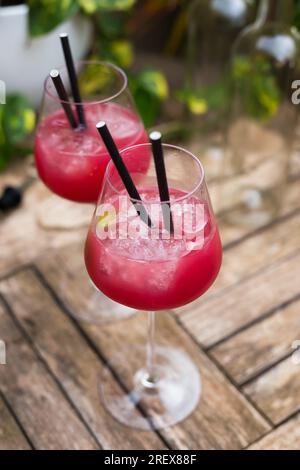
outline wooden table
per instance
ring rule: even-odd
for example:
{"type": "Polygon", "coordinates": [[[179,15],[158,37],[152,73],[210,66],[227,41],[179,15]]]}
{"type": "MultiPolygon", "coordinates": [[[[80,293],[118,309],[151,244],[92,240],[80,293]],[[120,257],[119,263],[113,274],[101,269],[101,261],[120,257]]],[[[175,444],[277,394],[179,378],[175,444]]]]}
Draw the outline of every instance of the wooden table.
{"type": "MultiPolygon", "coordinates": [[[[41,183],[35,182],[27,191],[23,206],[3,219],[0,226],[0,337],[7,345],[7,365],[0,365],[0,449],[163,449],[300,449],[300,363],[294,349],[300,336],[300,181],[296,180],[289,184],[281,214],[272,224],[254,232],[221,224],[224,249],[224,260],[221,273],[213,288],[201,299],[175,313],[167,312],[158,315],[158,340],[182,347],[191,356],[201,371],[203,386],[202,398],[194,413],[182,423],[156,433],[136,431],[118,424],[100,405],[97,390],[97,378],[101,369],[114,352],[132,343],[145,342],[146,319],[143,313],[117,323],[94,326],[75,320],[73,314],[96,313],[104,307],[90,285],[84,272],[82,248],[87,223],[93,208],[73,204],[66,207],[59,198],[51,195],[41,183]],[[53,215],[61,214],[61,221],[53,228],[53,215]],[[59,226],[68,222],[73,229],[65,230],[59,226]]],[[[24,168],[20,165],[1,176],[0,189],[6,182],[19,183],[24,177],[24,168]]]]}

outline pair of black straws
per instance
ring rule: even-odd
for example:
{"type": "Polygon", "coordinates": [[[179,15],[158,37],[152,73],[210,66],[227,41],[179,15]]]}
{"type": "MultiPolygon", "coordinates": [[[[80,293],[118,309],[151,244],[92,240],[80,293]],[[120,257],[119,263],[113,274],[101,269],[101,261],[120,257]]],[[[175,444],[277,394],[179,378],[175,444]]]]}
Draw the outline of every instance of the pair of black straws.
{"type": "Polygon", "coordinates": [[[58,70],[54,69],[50,72],[50,76],[53,82],[69,123],[72,128],[85,128],[87,127],[78,81],[68,35],[63,32],[60,36],[64,56],[69,78],[71,89],[76,110],[78,121],[74,115],[63,81],[58,70]]]}
{"type": "MultiPolygon", "coordinates": [[[[72,128],[86,128],[87,126],[75,68],[68,35],[64,32],[60,37],[70,83],[78,120],[74,116],[71,104],[62,79],[58,70],[54,69],[50,72],[50,76],[53,82],[69,123],[72,128]]],[[[104,121],[100,121],[96,126],[112,159],[127,191],[131,200],[132,200],[138,214],[145,223],[151,228],[153,228],[153,224],[147,211],[143,204],[138,191],[122,158],[117,147],[104,121]]],[[[174,233],[174,227],[170,204],[170,198],[165,166],[161,136],[160,132],[151,132],[150,137],[154,159],[160,198],[165,228],[172,234],[174,233]]]]}
{"type": "MultiPolygon", "coordinates": [[[[104,121],[100,121],[96,126],[110,155],[129,196],[133,203],[138,214],[141,218],[150,228],[154,227],[149,215],[143,204],[139,193],[123,160],[108,128],[104,121]]],[[[170,204],[170,198],[165,166],[161,136],[160,132],[155,131],[150,134],[150,138],[155,165],[158,186],[165,228],[172,234],[174,233],[174,227],[170,204]]]]}

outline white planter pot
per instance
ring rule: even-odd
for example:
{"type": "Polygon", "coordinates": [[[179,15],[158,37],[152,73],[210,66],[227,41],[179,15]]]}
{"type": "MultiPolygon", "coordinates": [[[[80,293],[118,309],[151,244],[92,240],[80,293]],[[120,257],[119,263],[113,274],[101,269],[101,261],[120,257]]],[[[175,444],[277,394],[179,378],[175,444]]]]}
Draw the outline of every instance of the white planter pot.
{"type": "Polygon", "coordinates": [[[20,93],[27,97],[34,106],[38,106],[40,102],[43,90],[43,84],[44,80],[51,69],[61,66],[64,62],[63,56],[58,35],[63,32],[67,32],[71,40],[73,55],[76,60],[83,58],[88,51],[92,38],[92,25],[88,19],[80,15],[76,15],[70,20],[62,24],[50,33],[38,38],[31,39],[28,34],[28,15],[29,9],[27,5],[19,5],[21,6],[0,7],[0,80],[5,81],[7,93],[11,93],[15,92],[20,93]]]}

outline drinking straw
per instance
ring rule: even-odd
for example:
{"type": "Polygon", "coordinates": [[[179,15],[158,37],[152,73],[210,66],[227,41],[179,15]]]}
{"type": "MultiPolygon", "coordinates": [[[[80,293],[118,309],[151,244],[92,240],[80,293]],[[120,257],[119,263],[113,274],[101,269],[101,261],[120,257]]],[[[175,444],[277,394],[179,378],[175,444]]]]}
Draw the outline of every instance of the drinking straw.
{"type": "Polygon", "coordinates": [[[75,105],[80,126],[84,128],[87,128],[85,117],[82,101],[79,88],[77,76],[75,69],[73,58],[70,45],[69,38],[67,33],[61,33],[60,36],[62,46],[69,77],[72,93],[75,105]]]}
{"type": "Polygon", "coordinates": [[[162,210],[165,228],[172,234],[174,233],[174,227],[173,220],[170,203],[170,198],[165,166],[162,143],[161,138],[161,132],[155,131],[150,134],[150,140],[152,145],[152,149],[154,158],[156,173],[158,185],[159,190],[160,200],[162,204],[162,210]]]}
{"type": "Polygon", "coordinates": [[[62,80],[59,71],[55,69],[54,69],[50,72],[50,76],[53,82],[56,89],[58,95],[61,101],[61,104],[65,112],[67,118],[72,128],[77,128],[77,123],[73,113],[71,105],[70,105],[68,96],[62,80]]]}
{"type": "MultiPolygon", "coordinates": [[[[100,121],[96,126],[111,157],[122,181],[128,193],[130,198],[136,201],[142,201],[138,191],[134,183],[122,158],[107,126],[104,121],[100,121]]],[[[138,214],[145,223],[151,228],[152,224],[151,220],[145,208],[142,203],[132,202],[138,214]]]]}

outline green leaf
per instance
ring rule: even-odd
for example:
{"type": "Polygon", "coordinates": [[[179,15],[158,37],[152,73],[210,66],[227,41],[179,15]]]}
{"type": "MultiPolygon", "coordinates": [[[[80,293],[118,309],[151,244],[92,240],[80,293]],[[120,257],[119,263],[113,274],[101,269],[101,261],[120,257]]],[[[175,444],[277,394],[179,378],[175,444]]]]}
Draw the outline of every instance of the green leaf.
{"type": "Polygon", "coordinates": [[[5,106],[7,105],[0,105],[0,171],[2,171],[7,165],[11,155],[10,156],[9,146],[7,142],[7,139],[4,130],[3,122],[5,106]]]}
{"type": "Polygon", "coordinates": [[[98,57],[93,56],[89,58],[90,62],[80,73],[79,78],[79,83],[83,96],[87,97],[87,96],[91,97],[99,94],[98,99],[107,92],[110,96],[111,90],[108,90],[110,82],[113,78],[113,72],[106,67],[102,67],[97,63],[98,57]]]}
{"type": "Polygon", "coordinates": [[[11,159],[12,153],[9,147],[8,146],[0,145],[0,171],[2,171],[6,168],[8,164],[10,159],[11,159]]]}
{"type": "Polygon", "coordinates": [[[105,52],[104,51],[105,58],[115,63],[121,67],[126,69],[130,67],[134,60],[134,53],[132,44],[128,40],[124,39],[118,39],[120,40],[111,41],[107,48],[105,52]]]}
{"type": "Polygon", "coordinates": [[[196,115],[200,115],[205,114],[208,110],[207,100],[204,98],[192,92],[188,92],[184,90],[179,90],[176,94],[176,95],[180,101],[186,105],[191,113],[196,115]]]}
{"type": "Polygon", "coordinates": [[[152,95],[161,101],[165,100],[169,95],[169,88],[168,83],[165,76],[158,70],[149,69],[141,72],[136,78],[138,87],[142,89],[148,93],[148,94],[152,95]]]}
{"type": "Polygon", "coordinates": [[[10,160],[14,156],[21,156],[26,155],[32,151],[30,148],[18,145],[27,135],[33,131],[36,119],[35,114],[28,104],[26,99],[18,95],[11,95],[7,97],[6,105],[0,105],[0,171],[6,168],[10,160]]]}
{"type": "Polygon", "coordinates": [[[12,146],[20,142],[24,137],[32,132],[34,128],[35,124],[35,114],[29,105],[26,99],[19,95],[11,95],[7,97],[7,101],[2,118],[2,125],[6,139],[12,146]]]}
{"type": "Polygon", "coordinates": [[[230,94],[226,80],[213,82],[209,85],[203,86],[198,88],[194,91],[184,89],[177,92],[177,96],[180,101],[186,104],[187,107],[192,114],[199,115],[205,114],[210,111],[216,110],[221,111],[225,110],[228,105],[229,101],[230,94]]]}
{"type": "Polygon", "coordinates": [[[101,36],[101,40],[103,37],[107,39],[112,40],[120,38],[125,36],[126,28],[126,21],[128,14],[123,12],[119,12],[101,11],[96,17],[96,22],[99,29],[101,36]]]}
{"type": "Polygon", "coordinates": [[[161,107],[161,103],[159,99],[153,95],[142,89],[138,88],[133,93],[134,98],[137,108],[146,128],[150,127],[154,124],[157,117],[160,111],[161,107]]]}
{"type": "Polygon", "coordinates": [[[130,77],[130,86],[136,105],[146,127],[151,127],[155,122],[159,114],[161,109],[162,97],[166,97],[168,93],[168,86],[163,75],[158,72],[165,82],[163,86],[163,93],[162,91],[148,74],[149,72],[153,73],[154,72],[145,70],[134,77],[130,77]]]}
{"type": "Polygon", "coordinates": [[[77,0],[79,5],[83,10],[86,14],[92,14],[99,10],[114,11],[118,11],[129,10],[135,4],[136,0],[77,0]]]}
{"type": "Polygon", "coordinates": [[[300,31],[300,4],[299,0],[294,0],[294,24],[300,31]]]}
{"type": "Polygon", "coordinates": [[[4,113],[5,105],[0,105],[0,149],[6,142],[6,138],[4,129],[3,122],[4,113]]]}
{"type": "Polygon", "coordinates": [[[76,0],[27,0],[30,8],[29,19],[29,28],[31,36],[39,36],[47,33],[51,31],[78,11],[79,7],[76,0]]]}
{"type": "Polygon", "coordinates": [[[271,64],[258,54],[256,57],[247,58],[243,57],[237,57],[233,65],[233,77],[236,89],[239,94],[241,106],[249,116],[265,121],[271,119],[278,110],[280,102],[280,90],[277,83],[276,78],[273,73],[271,64]]]}

